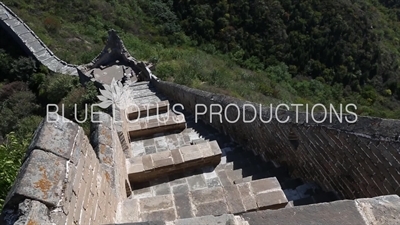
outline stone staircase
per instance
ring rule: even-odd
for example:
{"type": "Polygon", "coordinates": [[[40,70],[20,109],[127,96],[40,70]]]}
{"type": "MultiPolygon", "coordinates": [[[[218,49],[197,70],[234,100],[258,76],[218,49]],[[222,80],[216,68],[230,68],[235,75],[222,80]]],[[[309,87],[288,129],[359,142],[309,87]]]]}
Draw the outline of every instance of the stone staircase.
{"type": "Polygon", "coordinates": [[[126,154],[127,170],[133,193],[129,198],[119,205],[119,223],[144,223],[148,222],[166,224],[192,224],[198,221],[214,221],[219,220],[235,224],[248,224],[245,220],[235,215],[268,209],[273,210],[301,205],[338,200],[334,192],[324,192],[318,185],[291,178],[287,168],[272,161],[265,162],[258,156],[238,145],[222,134],[200,122],[195,123],[193,115],[180,111],[176,113],[171,110],[169,100],[158,93],[149,82],[140,82],[130,86],[132,90],[128,99],[137,105],[126,109],[127,117],[135,122],[129,123],[127,130],[131,140],[131,152],[126,154]]]}

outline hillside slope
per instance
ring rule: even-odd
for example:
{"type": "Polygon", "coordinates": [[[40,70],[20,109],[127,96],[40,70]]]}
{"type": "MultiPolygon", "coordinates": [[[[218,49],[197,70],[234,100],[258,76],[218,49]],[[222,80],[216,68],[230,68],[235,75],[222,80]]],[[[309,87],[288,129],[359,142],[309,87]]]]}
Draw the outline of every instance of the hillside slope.
{"type": "Polygon", "coordinates": [[[38,1],[34,4],[24,0],[6,0],[5,3],[16,12],[61,59],[71,63],[87,63],[102,49],[106,36],[106,31],[111,28],[118,30],[128,48],[135,57],[144,60],[149,60],[157,64],[155,73],[162,78],[191,86],[225,93],[257,102],[268,103],[274,98],[287,103],[310,103],[339,104],[354,103],[359,106],[358,114],[396,118],[400,117],[399,105],[400,93],[399,64],[398,60],[399,34],[396,8],[390,9],[385,6],[395,6],[395,4],[384,0],[353,1],[343,0],[338,1],[312,0],[299,1],[287,0],[278,2],[269,0],[233,1],[210,1],[206,0],[194,1],[181,0],[127,1],[87,1],[75,0],[64,3],[56,1],[38,1]],[[244,69],[235,66],[240,64],[244,69]]]}

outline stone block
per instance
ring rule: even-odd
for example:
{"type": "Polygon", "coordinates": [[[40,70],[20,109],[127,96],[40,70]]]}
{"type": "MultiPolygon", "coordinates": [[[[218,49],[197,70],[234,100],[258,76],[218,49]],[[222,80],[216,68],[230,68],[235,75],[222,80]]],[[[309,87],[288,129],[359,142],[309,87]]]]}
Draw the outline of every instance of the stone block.
{"type": "Polygon", "coordinates": [[[267,192],[263,192],[256,195],[255,196],[257,206],[259,209],[274,208],[284,208],[288,201],[283,191],[281,190],[277,190],[275,191],[267,192]]]}
{"type": "Polygon", "coordinates": [[[173,199],[172,195],[161,195],[163,196],[158,196],[141,199],[140,200],[139,205],[140,203],[140,212],[148,212],[162,210],[167,209],[171,207],[173,207],[174,203],[173,204],[173,199]]]}
{"type": "Polygon", "coordinates": [[[281,190],[281,187],[279,181],[274,177],[269,177],[271,178],[266,178],[252,181],[250,182],[250,186],[254,195],[256,195],[259,193],[264,192],[270,190],[281,190]]]}
{"type": "Polygon", "coordinates": [[[45,205],[38,201],[27,199],[26,198],[23,202],[19,203],[17,209],[11,210],[5,210],[5,207],[2,214],[2,218],[0,218],[0,224],[10,224],[6,221],[11,218],[15,218],[17,220],[13,224],[17,225],[30,224],[51,224],[51,221],[49,217],[49,210],[45,205]]]}
{"type": "Polygon", "coordinates": [[[48,117],[43,120],[35,132],[34,136],[31,143],[29,147],[29,152],[35,149],[39,149],[51,152],[66,159],[70,159],[71,154],[79,128],[77,124],[65,118],[58,115],[49,114],[48,117]]]}
{"type": "Polygon", "coordinates": [[[120,217],[121,219],[120,223],[127,223],[140,220],[139,219],[139,213],[140,215],[139,206],[139,200],[137,199],[127,199],[120,204],[122,204],[120,217]]]}
{"type": "Polygon", "coordinates": [[[94,146],[96,146],[100,144],[103,144],[112,147],[113,145],[113,131],[108,127],[102,124],[97,124],[99,125],[95,126],[94,132],[92,133],[92,137],[91,141],[94,146]]]}
{"type": "MultiPolygon", "coordinates": [[[[75,165],[77,165],[79,160],[82,158],[82,152],[85,152],[86,149],[84,150],[82,150],[82,148],[86,148],[86,145],[84,142],[84,135],[85,137],[84,130],[80,127],[79,126],[78,131],[76,138],[75,146],[74,148],[71,156],[70,159],[75,165]]],[[[83,155],[84,157],[84,154],[83,155]]]]}
{"type": "Polygon", "coordinates": [[[191,206],[190,198],[188,193],[180,192],[181,193],[174,194],[175,205],[177,214],[177,218],[189,218],[194,216],[193,213],[192,204],[191,206]]]}
{"type": "Polygon", "coordinates": [[[11,191],[9,197],[6,201],[13,201],[24,196],[28,198],[40,200],[47,205],[54,207],[58,205],[64,190],[64,181],[66,170],[66,160],[51,153],[35,149],[32,152],[27,160],[23,164],[19,174],[16,179],[14,187],[11,191]]]}
{"type": "Polygon", "coordinates": [[[209,202],[211,202],[219,200],[223,201],[224,199],[224,190],[220,187],[216,187],[214,188],[210,188],[198,190],[191,191],[190,193],[193,204],[198,205],[209,202]]]}
{"type": "Polygon", "coordinates": [[[65,213],[61,211],[53,211],[51,212],[50,213],[50,217],[53,223],[56,224],[66,224],[67,220],[67,215],[63,214],[65,213]]]}
{"type": "Polygon", "coordinates": [[[232,185],[224,187],[224,193],[227,204],[228,205],[229,213],[236,214],[245,212],[246,210],[243,204],[240,193],[237,186],[235,185],[232,185]]]}
{"type": "Polygon", "coordinates": [[[172,151],[171,149],[171,154],[175,165],[176,165],[180,164],[184,162],[183,159],[183,158],[179,150],[180,149],[173,149],[172,151]]]}
{"type": "Polygon", "coordinates": [[[174,186],[170,187],[172,188],[173,195],[174,194],[188,193],[189,192],[189,188],[187,184],[182,184],[174,186]]]}
{"type": "Polygon", "coordinates": [[[169,183],[163,183],[161,184],[160,184],[153,186],[153,189],[156,195],[164,195],[171,194],[171,189],[169,183]]]}
{"type": "Polygon", "coordinates": [[[193,175],[195,176],[188,177],[186,178],[189,186],[189,190],[193,190],[202,189],[207,187],[205,180],[202,175],[193,175]]]}
{"type": "Polygon", "coordinates": [[[142,157],[142,163],[143,165],[145,170],[153,170],[154,168],[154,166],[152,158],[150,155],[146,155],[142,157]]]}
{"type": "Polygon", "coordinates": [[[228,213],[228,209],[225,201],[219,200],[221,201],[210,202],[199,205],[196,206],[196,215],[197,217],[209,215],[214,215],[216,216],[228,213]]]}
{"type": "Polygon", "coordinates": [[[160,152],[152,154],[151,155],[155,167],[161,168],[159,167],[171,166],[173,165],[173,161],[171,153],[171,151],[162,151],[164,152],[160,152]]]}
{"type": "Polygon", "coordinates": [[[174,221],[176,218],[176,214],[174,208],[170,208],[168,209],[154,211],[146,213],[146,212],[141,214],[141,217],[142,221],[174,221]]]}
{"type": "MultiPolygon", "coordinates": [[[[200,143],[206,145],[206,146],[207,147],[202,150],[203,156],[204,158],[211,157],[215,155],[214,152],[210,146],[208,142],[204,143],[200,143]]],[[[218,155],[217,153],[216,155],[218,155]]]]}
{"type": "Polygon", "coordinates": [[[185,146],[179,149],[182,155],[183,159],[185,162],[195,160],[204,158],[203,157],[202,152],[198,150],[197,146],[196,145],[192,145],[190,146],[185,146]]]}
{"type": "Polygon", "coordinates": [[[218,155],[223,153],[222,152],[219,146],[217,141],[213,140],[215,141],[211,141],[210,140],[209,145],[211,148],[214,154],[214,155],[218,155]]]}
{"type": "Polygon", "coordinates": [[[84,168],[85,160],[83,159],[79,161],[77,166],[76,169],[75,174],[73,171],[75,170],[70,170],[73,172],[69,174],[71,177],[72,181],[71,186],[72,184],[72,191],[76,194],[78,194],[79,190],[80,182],[83,182],[82,179],[84,168]]]}
{"type": "Polygon", "coordinates": [[[216,224],[221,225],[234,225],[238,224],[234,222],[235,218],[234,219],[234,215],[230,214],[224,214],[220,216],[208,216],[198,217],[192,218],[182,219],[175,221],[175,225],[198,225],[202,224],[207,225],[212,225],[216,224]]]}
{"type": "Polygon", "coordinates": [[[255,201],[254,197],[251,192],[250,188],[249,183],[241,183],[243,184],[238,184],[237,186],[241,196],[243,204],[246,210],[247,211],[252,210],[257,208],[256,199],[255,201]]]}
{"type": "Polygon", "coordinates": [[[355,202],[358,209],[362,212],[364,216],[370,224],[386,224],[384,225],[399,224],[400,222],[400,217],[399,219],[400,211],[400,197],[397,195],[387,195],[385,196],[380,196],[372,198],[368,198],[356,199],[355,202]]]}
{"type": "Polygon", "coordinates": [[[127,166],[128,170],[127,173],[129,174],[136,173],[140,173],[145,171],[144,166],[142,163],[137,163],[133,164],[128,164],[128,168],[127,166]]]}
{"type": "Polygon", "coordinates": [[[206,183],[208,188],[216,187],[221,186],[222,186],[221,182],[218,177],[213,177],[215,178],[206,179],[206,183]]]}

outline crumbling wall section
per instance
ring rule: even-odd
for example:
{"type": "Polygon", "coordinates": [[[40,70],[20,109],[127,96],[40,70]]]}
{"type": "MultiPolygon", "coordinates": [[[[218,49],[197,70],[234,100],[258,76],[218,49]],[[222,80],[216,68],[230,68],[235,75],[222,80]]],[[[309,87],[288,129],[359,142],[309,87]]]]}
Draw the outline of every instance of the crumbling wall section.
{"type": "Polygon", "coordinates": [[[99,160],[82,128],[77,124],[60,116],[50,115],[42,121],[42,122],[36,131],[32,142],[27,152],[26,157],[11,191],[7,198],[0,218],[1,224],[14,224],[18,221],[30,221],[26,224],[67,224],[105,224],[114,222],[118,203],[121,199],[110,175],[110,170],[104,166],[104,160],[99,160]]]}
{"type": "MultiPolygon", "coordinates": [[[[299,113],[297,122],[293,119],[285,123],[279,123],[277,119],[284,121],[287,117],[296,118],[296,112],[279,110],[276,117],[273,108],[272,119],[269,123],[271,108],[264,107],[260,108],[258,104],[247,102],[227,96],[197,90],[173,83],[153,80],[154,86],[174,102],[184,105],[185,109],[194,113],[196,104],[204,104],[208,110],[205,115],[196,114],[198,118],[234,139],[248,149],[268,160],[275,160],[288,166],[293,176],[317,182],[322,185],[324,189],[338,191],[343,197],[352,199],[391,194],[400,194],[400,142],[398,138],[400,131],[400,121],[366,117],[359,117],[356,123],[342,123],[333,117],[332,123],[328,120],[318,125],[309,118],[307,123],[305,113],[299,113]],[[217,104],[222,106],[223,110],[220,123],[220,117],[215,115],[210,119],[210,104],[217,104]],[[243,119],[250,121],[255,117],[254,121],[245,123],[243,119]],[[251,107],[245,104],[252,104],[256,110],[251,107]],[[237,122],[228,122],[237,120],[237,122]]],[[[323,114],[316,114],[315,119],[319,121],[323,118],[323,114]]],[[[203,107],[199,107],[199,112],[204,112],[203,107]]],[[[213,111],[218,112],[218,106],[213,111]]],[[[355,118],[349,117],[349,121],[355,118]]]]}

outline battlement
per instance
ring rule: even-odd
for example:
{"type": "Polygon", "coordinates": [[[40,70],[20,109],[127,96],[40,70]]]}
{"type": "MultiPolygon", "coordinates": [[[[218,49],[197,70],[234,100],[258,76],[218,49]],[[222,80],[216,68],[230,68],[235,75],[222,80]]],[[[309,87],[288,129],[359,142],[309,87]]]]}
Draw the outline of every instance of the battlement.
{"type": "Polygon", "coordinates": [[[3,224],[12,224],[24,221],[33,221],[37,224],[63,224],[67,221],[83,224],[88,224],[90,220],[100,224],[114,222],[119,201],[131,195],[122,148],[117,138],[117,134],[111,122],[111,117],[106,114],[100,114],[98,119],[104,123],[94,125],[90,142],[79,125],[62,117],[49,116],[49,121],[45,118],[38,128],[33,139],[14,185],[5,202],[2,216],[3,224]]]}

